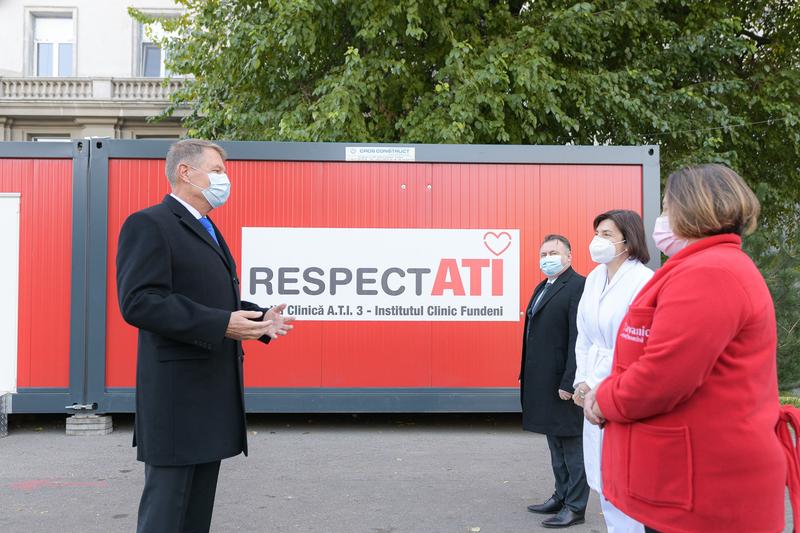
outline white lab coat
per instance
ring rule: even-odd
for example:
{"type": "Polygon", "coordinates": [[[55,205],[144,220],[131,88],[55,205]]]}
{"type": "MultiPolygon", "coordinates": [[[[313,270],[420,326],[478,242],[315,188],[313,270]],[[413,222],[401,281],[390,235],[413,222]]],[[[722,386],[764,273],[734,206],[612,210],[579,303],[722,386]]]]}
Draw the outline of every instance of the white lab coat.
{"type": "MultiPolygon", "coordinates": [[[[611,373],[615,341],[619,327],[631,302],[653,275],[653,271],[637,260],[632,259],[624,262],[611,280],[607,282],[607,267],[602,263],[592,270],[586,279],[584,291],[578,307],[577,324],[578,333],[575,351],[577,367],[574,385],[584,382],[593,390],[611,373]]],[[[602,447],[602,430],[584,419],[583,434],[584,462],[587,480],[590,487],[602,495],[601,459],[602,447]]]]}

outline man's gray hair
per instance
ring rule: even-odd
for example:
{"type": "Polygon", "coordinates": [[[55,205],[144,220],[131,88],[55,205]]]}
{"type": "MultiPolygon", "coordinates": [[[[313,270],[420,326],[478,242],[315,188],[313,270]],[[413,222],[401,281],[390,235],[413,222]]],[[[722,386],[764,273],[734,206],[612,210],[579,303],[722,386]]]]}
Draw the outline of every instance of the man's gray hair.
{"type": "Polygon", "coordinates": [[[180,163],[190,164],[195,167],[200,164],[204,151],[209,148],[217,151],[224,161],[227,159],[227,155],[222,147],[210,141],[198,139],[183,139],[172,144],[166,156],[166,175],[170,184],[175,185],[177,179],[178,167],[180,163]]]}

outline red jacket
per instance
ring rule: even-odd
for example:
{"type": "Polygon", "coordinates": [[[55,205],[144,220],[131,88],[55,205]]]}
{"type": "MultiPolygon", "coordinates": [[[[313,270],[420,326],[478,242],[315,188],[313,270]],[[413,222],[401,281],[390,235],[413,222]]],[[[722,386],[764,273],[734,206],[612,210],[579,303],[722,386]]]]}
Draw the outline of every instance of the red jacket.
{"type": "Polygon", "coordinates": [[[669,259],[634,300],[618,332],[612,375],[598,387],[596,399],[607,422],[602,457],[604,496],[625,513],[660,532],[780,532],[784,523],[784,493],[787,477],[786,458],[775,431],[779,410],[776,364],[776,325],[773,302],[763,278],[749,257],[741,249],[741,238],[728,233],[699,240],[669,259]]]}

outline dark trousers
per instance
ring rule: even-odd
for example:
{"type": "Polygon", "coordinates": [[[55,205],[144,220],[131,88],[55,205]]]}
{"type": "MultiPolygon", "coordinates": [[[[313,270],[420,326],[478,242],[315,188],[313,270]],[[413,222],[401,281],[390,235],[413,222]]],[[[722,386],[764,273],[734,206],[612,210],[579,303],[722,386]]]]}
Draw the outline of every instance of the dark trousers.
{"type": "Polygon", "coordinates": [[[645,533],[658,533],[660,532],[656,530],[645,526],[645,533]]]}
{"type": "Polygon", "coordinates": [[[589,495],[589,487],[586,480],[583,457],[582,436],[570,437],[563,437],[546,435],[551,455],[551,460],[555,481],[555,496],[564,503],[564,505],[574,512],[581,513],[585,512],[589,495]]]}
{"type": "Polygon", "coordinates": [[[137,533],[207,533],[210,527],[220,464],[220,460],[215,462],[184,466],[156,466],[145,464],[145,484],[139,507],[137,533]]]}

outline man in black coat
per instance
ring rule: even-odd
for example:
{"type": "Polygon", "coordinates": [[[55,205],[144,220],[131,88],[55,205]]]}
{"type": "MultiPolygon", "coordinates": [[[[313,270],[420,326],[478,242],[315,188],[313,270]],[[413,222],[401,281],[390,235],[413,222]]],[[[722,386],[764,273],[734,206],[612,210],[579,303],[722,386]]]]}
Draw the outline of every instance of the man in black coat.
{"type": "Polygon", "coordinates": [[[571,245],[564,236],[548,234],[540,248],[540,267],[547,278],[536,287],[527,309],[524,331],[520,380],[521,399],[524,430],[546,434],[555,480],[555,492],[545,503],[527,506],[531,512],[556,515],[541,522],[544,527],[560,528],[583,523],[589,492],[584,470],[582,440],[583,412],[571,401],[576,368],[575,347],[577,336],[577,310],[586,280],[571,268],[571,245]]]}
{"type": "Polygon", "coordinates": [[[233,257],[223,237],[206,214],[225,203],[231,189],[225,170],[225,152],[212,142],[188,139],[172,144],[166,159],[166,174],[173,190],[161,203],[133,214],[124,222],[119,238],[117,261],[118,298],[124,320],[139,329],[136,383],[136,411],[134,436],[138,460],[145,462],[145,484],[139,508],[137,532],[209,532],[220,461],[247,451],[241,340],[258,339],[265,343],[290,331],[292,318],[282,316],[283,304],[267,311],[240,299],[239,281],[233,257]]]}

